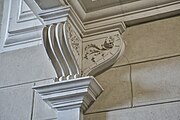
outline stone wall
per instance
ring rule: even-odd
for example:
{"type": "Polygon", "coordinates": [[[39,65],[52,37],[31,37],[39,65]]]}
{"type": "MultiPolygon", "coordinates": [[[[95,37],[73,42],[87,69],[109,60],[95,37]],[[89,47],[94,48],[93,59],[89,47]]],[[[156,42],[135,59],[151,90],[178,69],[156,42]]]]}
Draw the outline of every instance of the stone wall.
{"type": "MultiPolygon", "coordinates": [[[[154,119],[169,120],[175,120],[180,119],[180,51],[180,17],[175,17],[147,23],[127,28],[127,31],[123,34],[123,38],[127,43],[125,53],[122,59],[118,61],[108,70],[96,77],[98,81],[103,87],[105,90],[95,103],[91,106],[85,114],[85,120],[143,120],[145,119],[150,120],[154,119]]],[[[56,112],[48,107],[31,88],[34,84],[43,84],[47,82],[51,82],[55,75],[55,73],[42,45],[32,47],[0,54],[0,120],[56,120],[56,112]]]]}
{"type": "Polygon", "coordinates": [[[123,38],[127,43],[124,58],[120,60],[109,70],[96,77],[100,84],[104,87],[104,91],[95,104],[93,104],[87,112],[86,116],[86,120],[152,120],[176,120],[180,119],[180,17],[175,17],[139,25],[128,28],[127,27],[127,31],[123,34],[123,38]]]}
{"type": "MultiPolygon", "coordinates": [[[[2,20],[3,10],[3,6],[4,0],[0,0],[0,34],[1,32],[2,20]]],[[[1,34],[0,37],[1,39],[1,34]]]]}

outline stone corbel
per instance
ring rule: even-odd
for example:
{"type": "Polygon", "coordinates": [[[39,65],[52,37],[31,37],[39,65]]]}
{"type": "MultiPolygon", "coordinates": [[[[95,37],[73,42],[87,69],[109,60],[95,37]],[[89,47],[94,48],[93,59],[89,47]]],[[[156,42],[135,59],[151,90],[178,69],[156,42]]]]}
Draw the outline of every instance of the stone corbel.
{"type": "MultiPolygon", "coordinates": [[[[43,43],[49,57],[56,72],[55,82],[51,84],[44,85],[38,86],[34,86],[33,89],[38,92],[43,100],[52,108],[57,110],[58,120],[83,120],[83,115],[89,107],[97,98],[103,91],[103,89],[93,76],[114,64],[117,59],[121,56],[124,50],[125,46],[123,41],[121,38],[122,29],[116,29],[100,31],[99,30],[98,34],[94,33],[93,34],[84,36],[83,34],[86,29],[80,30],[84,27],[77,14],[73,14],[73,9],[62,0],[52,0],[48,6],[47,4],[48,0],[24,0],[32,10],[36,16],[40,19],[44,26],[42,33],[43,43]],[[78,28],[81,26],[81,29],[78,28]]],[[[120,28],[124,28],[124,26],[120,26],[120,28]]]]}

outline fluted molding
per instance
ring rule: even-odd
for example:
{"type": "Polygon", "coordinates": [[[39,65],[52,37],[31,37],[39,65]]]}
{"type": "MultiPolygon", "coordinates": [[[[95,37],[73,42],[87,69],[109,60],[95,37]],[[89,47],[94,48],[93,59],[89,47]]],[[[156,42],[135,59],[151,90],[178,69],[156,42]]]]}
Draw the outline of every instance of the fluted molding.
{"type": "Polygon", "coordinates": [[[81,62],[77,60],[81,58],[80,54],[81,50],[81,38],[77,37],[76,33],[72,30],[71,26],[66,22],[64,23],[60,23],[54,24],[47,26],[43,29],[43,42],[46,49],[48,55],[54,67],[57,74],[57,78],[60,80],[71,79],[79,77],[81,75],[80,66],[81,62]]]}

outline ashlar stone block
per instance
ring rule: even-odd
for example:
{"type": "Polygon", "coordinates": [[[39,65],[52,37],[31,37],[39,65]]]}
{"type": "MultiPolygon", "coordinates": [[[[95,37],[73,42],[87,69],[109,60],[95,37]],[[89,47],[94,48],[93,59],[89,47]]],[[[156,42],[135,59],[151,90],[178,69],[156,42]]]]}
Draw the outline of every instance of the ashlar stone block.
{"type": "Polygon", "coordinates": [[[0,120],[30,120],[31,118],[32,107],[33,99],[33,90],[31,89],[33,84],[26,84],[24,85],[20,85],[11,87],[3,88],[0,89],[0,120]]]}
{"type": "Polygon", "coordinates": [[[178,55],[180,54],[180,28],[180,17],[178,16],[176,17],[170,18],[157,21],[144,24],[136,25],[138,26],[129,27],[123,35],[122,38],[127,43],[125,52],[125,56],[126,56],[130,63],[141,62],[139,61],[144,61],[166,57],[178,55]]]}
{"type": "Polygon", "coordinates": [[[50,61],[46,54],[46,52],[41,44],[38,46],[32,47],[9,52],[3,53],[0,54],[0,67],[1,65],[0,72],[0,87],[8,86],[13,85],[25,83],[29,82],[38,81],[44,79],[55,77],[55,73],[50,61]]]}
{"type": "Polygon", "coordinates": [[[180,100],[180,57],[175,57],[173,58],[165,59],[156,61],[143,63],[134,65],[132,67],[132,75],[133,93],[134,106],[136,106],[150,104],[165,102],[174,101],[180,100]]]}
{"type": "Polygon", "coordinates": [[[126,67],[112,68],[101,74],[96,77],[97,81],[101,84],[104,89],[103,93],[102,93],[92,106],[88,109],[87,113],[97,112],[107,110],[111,110],[119,108],[126,108],[131,106],[131,97],[130,72],[130,67],[128,66],[124,66],[126,67]]]}
{"type": "Polygon", "coordinates": [[[178,101],[177,103],[173,103],[163,104],[149,106],[133,108],[121,110],[112,111],[108,112],[104,112],[100,113],[86,115],[84,120],[179,120],[180,118],[180,104],[178,101]]]}

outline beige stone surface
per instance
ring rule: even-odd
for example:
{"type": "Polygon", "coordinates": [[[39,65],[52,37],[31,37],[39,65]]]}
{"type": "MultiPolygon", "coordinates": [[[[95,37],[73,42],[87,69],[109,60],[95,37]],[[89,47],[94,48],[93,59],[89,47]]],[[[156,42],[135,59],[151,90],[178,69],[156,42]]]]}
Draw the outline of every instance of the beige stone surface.
{"type": "Polygon", "coordinates": [[[128,66],[125,67],[113,68],[103,73],[96,77],[97,81],[101,84],[104,89],[103,93],[102,93],[92,106],[88,109],[87,113],[98,112],[98,111],[111,110],[119,108],[123,108],[130,107],[131,105],[131,96],[130,79],[130,67],[128,66]]]}
{"type": "Polygon", "coordinates": [[[45,51],[42,45],[40,45],[38,46],[28,48],[0,54],[0,87],[5,86],[18,84],[35,81],[44,79],[56,76],[53,68],[48,57],[47,56],[45,51]]]}
{"type": "Polygon", "coordinates": [[[180,118],[180,103],[178,102],[176,103],[171,103],[163,104],[148,106],[141,107],[135,108],[126,109],[122,110],[111,111],[109,112],[105,112],[94,114],[92,114],[86,115],[84,120],[179,120],[180,118]]]}
{"type": "Polygon", "coordinates": [[[135,106],[140,105],[157,103],[164,102],[179,100],[180,100],[180,57],[175,57],[173,58],[165,59],[156,61],[138,64],[132,66],[132,74],[133,94],[133,101],[135,106]]]}
{"type": "Polygon", "coordinates": [[[127,57],[124,55],[120,57],[115,63],[112,67],[116,67],[129,64],[127,57]]]}
{"type": "MultiPolygon", "coordinates": [[[[50,120],[57,117],[56,110],[50,108],[47,103],[45,103],[37,92],[35,94],[34,103],[33,118],[33,120],[50,120]]],[[[42,81],[35,83],[35,85],[43,85],[48,84],[53,82],[53,81],[51,78],[50,80],[42,81]]]]}
{"type": "Polygon", "coordinates": [[[123,41],[124,39],[127,43],[125,54],[130,62],[137,62],[147,60],[155,59],[180,54],[180,16],[176,17],[160,20],[153,22],[148,23],[135,26],[127,28],[123,35],[123,41]]]}
{"type": "Polygon", "coordinates": [[[28,84],[24,85],[20,85],[11,87],[3,88],[0,89],[0,120],[30,120],[31,116],[32,108],[33,94],[33,90],[31,89],[32,85],[33,84],[28,84]]]}

